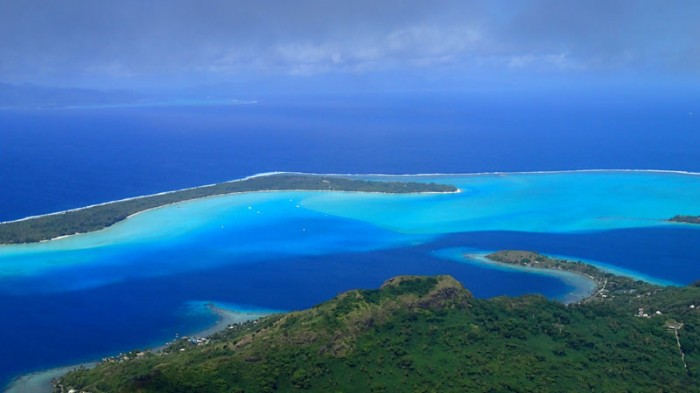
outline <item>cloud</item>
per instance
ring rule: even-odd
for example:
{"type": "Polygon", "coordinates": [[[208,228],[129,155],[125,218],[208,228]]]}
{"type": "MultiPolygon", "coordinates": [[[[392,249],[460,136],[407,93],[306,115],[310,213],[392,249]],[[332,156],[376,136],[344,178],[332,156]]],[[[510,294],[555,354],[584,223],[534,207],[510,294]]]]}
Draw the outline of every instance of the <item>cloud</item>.
{"type": "Polygon", "coordinates": [[[695,1],[623,0],[588,2],[562,0],[492,1],[440,0],[407,2],[398,0],[314,1],[234,0],[108,1],[86,0],[0,0],[0,79],[11,82],[88,83],[109,83],[163,79],[189,81],[272,76],[312,76],[322,74],[358,74],[378,72],[512,72],[610,72],[626,70],[662,73],[684,73],[696,77],[700,66],[700,49],[694,37],[700,36],[700,3],[695,1]]]}

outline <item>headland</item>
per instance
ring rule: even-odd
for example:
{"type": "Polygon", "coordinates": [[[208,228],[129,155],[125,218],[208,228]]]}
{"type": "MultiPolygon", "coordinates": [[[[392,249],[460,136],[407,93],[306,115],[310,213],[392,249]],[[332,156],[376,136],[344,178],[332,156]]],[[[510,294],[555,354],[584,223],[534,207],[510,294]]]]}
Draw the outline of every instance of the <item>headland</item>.
{"type": "Polygon", "coordinates": [[[523,268],[527,270],[541,270],[557,272],[566,272],[578,275],[595,283],[594,289],[588,294],[574,299],[573,303],[582,303],[604,301],[609,298],[630,296],[660,290],[661,286],[604,271],[592,265],[583,262],[552,258],[535,252],[516,250],[503,250],[484,256],[487,260],[501,264],[523,268]]]}
{"type": "MultiPolygon", "coordinates": [[[[388,280],[377,290],[352,290],[307,310],[277,315],[234,326],[201,342],[179,340],[161,352],[131,357],[123,361],[102,362],[93,369],[78,369],[55,381],[55,392],[80,391],[141,391],[168,392],[177,391],[246,392],[289,391],[356,391],[359,380],[372,390],[389,391],[398,386],[406,386],[413,391],[437,390],[447,392],[470,391],[588,391],[592,385],[606,391],[696,391],[700,386],[697,374],[700,358],[696,350],[700,317],[696,308],[700,287],[667,287],[641,293],[619,288],[593,301],[565,306],[538,296],[476,298],[457,281],[449,276],[403,276],[388,280]]],[[[522,260],[534,256],[539,264],[557,263],[527,252],[504,252],[493,256],[509,263],[528,264],[522,260]]]]}

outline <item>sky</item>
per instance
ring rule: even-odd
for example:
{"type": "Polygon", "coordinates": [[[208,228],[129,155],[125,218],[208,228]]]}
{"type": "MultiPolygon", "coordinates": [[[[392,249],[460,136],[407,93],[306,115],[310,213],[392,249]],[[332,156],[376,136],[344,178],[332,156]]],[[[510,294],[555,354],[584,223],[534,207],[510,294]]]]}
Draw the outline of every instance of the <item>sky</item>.
{"type": "Polygon", "coordinates": [[[700,84],[700,0],[522,0],[518,1],[426,0],[166,0],[0,0],[0,82],[62,87],[163,89],[213,85],[238,85],[258,88],[312,86],[329,90],[358,89],[467,89],[487,86],[573,83],[582,85],[616,83],[683,86],[700,84]]]}

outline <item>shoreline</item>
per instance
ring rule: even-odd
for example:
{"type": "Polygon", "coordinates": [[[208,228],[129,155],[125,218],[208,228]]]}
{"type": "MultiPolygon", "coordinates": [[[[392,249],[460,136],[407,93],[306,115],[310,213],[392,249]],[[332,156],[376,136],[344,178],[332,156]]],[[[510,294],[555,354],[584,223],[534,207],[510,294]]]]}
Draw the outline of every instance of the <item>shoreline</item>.
{"type": "MultiPolygon", "coordinates": [[[[53,389],[52,380],[57,378],[76,368],[83,367],[90,368],[95,366],[100,362],[94,361],[77,364],[36,371],[18,376],[12,379],[2,390],[5,393],[52,393],[53,389]]],[[[208,310],[217,316],[217,321],[212,325],[204,329],[190,334],[186,337],[194,338],[201,337],[206,337],[225,329],[230,325],[241,323],[260,318],[275,313],[271,311],[238,310],[228,309],[211,301],[207,305],[208,310]]],[[[172,343],[171,341],[152,347],[146,350],[158,352],[162,350],[172,343]]]]}
{"type": "Polygon", "coordinates": [[[594,278],[585,274],[568,270],[560,270],[549,268],[533,267],[516,265],[492,260],[487,257],[488,253],[465,253],[461,255],[466,260],[501,269],[520,271],[532,274],[539,274],[556,277],[565,283],[572,286],[575,289],[565,295],[560,302],[567,305],[586,301],[594,296],[599,290],[603,284],[598,281],[594,278]]]}
{"type": "MultiPolygon", "coordinates": [[[[223,184],[239,182],[259,177],[277,175],[289,173],[290,172],[265,172],[237,179],[215,183],[192,187],[188,187],[180,189],[167,191],[151,194],[142,195],[93,204],[85,206],[48,213],[29,216],[14,220],[0,221],[0,225],[8,224],[57,215],[67,213],[80,211],[96,207],[106,206],[112,204],[132,201],[150,197],[167,195],[182,191],[187,191],[205,188],[223,184]]],[[[132,216],[139,213],[139,212],[132,214],[132,216]]],[[[67,236],[74,236],[72,235],[64,235],[67,236]]]]}
{"type": "Polygon", "coordinates": [[[617,172],[624,173],[648,173],[671,174],[695,176],[700,176],[700,172],[666,169],[581,169],[529,171],[500,171],[482,172],[460,173],[413,173],[391,174],[370,173],[368,174],[336,173],[327,174],[300,172],[283,172],[287,173],[305,174],[314,175],[339,176],[354,176],[361,177],[365,176],[376,177],[426,177],[477,176],[500,175],[542,174],[558,174],[581,173],[603,173],[608,172],[613,173],[617,172]]]}
{"type": "Polygon", "coordinates": [[[476,261],[474,254],[462,254],[464,258],[478,263],[491,264],[503,269],[517,269],[540,274],[554,275],[578,288],[577,290],[570,293],[564,303],[568,305],[573,304],[580,304],[608,302],[615,298],[619,298],[631,300],[654,293],[668,286],[654,284],[639,278],[621,275],[604,270],[593,264],[584,261],[556,258],[532,251],[516,250],[503,250],[484,255],[476,255],[476,261]],[[582,283],[586,282],[595,284],[584,288],[582,283]],[[567,275],[571,277],[573,281],[567,281],[567,275]]]}
{"type": "MultiPolygon", "coordinates": [[[[268,190],[250,191],[234,192],[200,197],[192,199],[169,203],[136,212],[117,222],[112,225],[93,231],[70,234],[58,236],[50,239],[41,240],[37,242],[13,243],[0,243],[0,247],[7,246],[18,246],[44,243],[69,238],[76,236],[97,232],[126,221],[131,218],[147,212],[162,208],[174,206],[186,203],[214,198],[237,195],[261,193],[302,192],[325,192],[329,191],[335,193],[358,193],[372,195],[441,195],[458,194],[464,191],[458,188],[456,191],[452,191],[440,192],[434,191],[407,193],[400,194],[387,192],[363,191],[327,190],[309,190],[301,189],[279,190],[268,190]]],[[[65,212],[76,211],[93,207],[106,205],[131,200],[125,199],[98,205],[93,205],[61,212],[52,213],[44,215],[27,217],[16,221],[0,222],[0,225],[7,223],[29,220],[30,219],[61,214],[65,212]]],[[[165,194],[161,193],[132,198],[133,199],[165,194]]],[[[177,191],[169,191],[168,193],[173,192],[177,191]]]]}
{"type": "Polygon", "coordinates": [[[94,367],[98,362],[91,362],[74,365],[59,367],[41,371],[37,371],[14,378],[4,389],[4,393],[52,393],[53,389],[52,380],[57,378],[74,369],[82,366],[85,367],[94,367]]]}
{"type": "MultiPolygon", "coordinates": [[[[0,221],[0,225],[57,215],[123,202],[131,201],[149,197],[166,195],[182,191],[195,190],[222,184],[239,182],[255,178],[276,175],[299,175],[322,176],[355,177],[452,177],[485,176],[492,175],[557,174],[580,173],[647,173],[670,174],[693,176],[700,176],[700,172],[659,169],[574,169],[570,170],[532,171],[505,171],[458,173],[413,173],[389,174],[369,173],[365,174],[357,173],[326,173],[283,171],[263,172],[237,179],[167,191],[130,197],[69,209],[48,213],[33,215],[13,220],[0,221]]],[[[413,194],[450,194],[464,192],[458,188],[457,191],[445,192],[418,192],[413,194]]],[[[248,191],[240,193],[257,192],[302,191],[312,191],[310,190],[261,190],[259,191],[248,191]]],[[[219,195],[228,195],[237,193],[221,194],[219,195]]],[[[375,192],[363,192],[367,193],[377,193],[375,192]]]]}
{"type": "Polygon", "coordinates": [[[327,192],[352,192],[372,194],[405,194],[410,195],[459,193],[463,191],[451,185],[430,183],[390,181],[371,181],[338,176],[303,175],[292,173],[268,172],[230,181],[117,200],[63,211],[31,216],[11,221],[0,222],[0,245],[16,245],[38,243],[101,230],[126,220],[134,215],[157,208],[211,197],[262,192],[300,192],[304,191],[327,192]]]}
{"type": "MultiPolygon", "coordinates": [[[[377,178],[426,177],[468,177],[491,176],[526,175],[543,175],[589,173],[650,173],[687,176],[700,176],[700,172],[662,169],[573,169],[571,170],[534,171],[516,171],[508,172],[504,171],[461,173],[396,174],[340,174],[336,173],[326,174],[309,172],[277,171],[263,172],[240,178],[221,182],[125,198],[80,207],[4,221],[0,221],[0,227],[37,219],[38,220],[70,213],[78,213],[85,210],[158,197],[242,182],[258,178],[279,175],[304,176],[320,176],[337,177],[349,180],[358,180],[383,182],[377,178]]],[[[12,242],[0,242],[0,247],[4,246],[23,245],[48,242],[83,234],[95,232],[124,221],[141,213],[158,208],[206,198],[241,194],[264,192],[292,192],[313,191],[360,192],[368,194],[382,194],[393,195],[397,194],[418,195],[424,194],[428,195],[455,194],[465,191],[452,185],[455,191],[430,191],[398,192],[338,190],[312,189],[267,189],[244,191],[239,191],[201,196],[163,204],[135,212],[118,221],[98,229],[76,232],[39,240],[12,242]]],[[[681,225],[686,223],[678,223],[666,220],[663,223],[681,225]]]]}
{"type": "Polygon", "coordinates": [[[628,269],[588,259],[576,257],[568,255],[552,254],[541,254],[547,257],[569,261],[577,261],[593,267],[605,273],[627,278],[637,281],[641,281],[658,286],[680,286],[687,285],[678,282],[657,278],[641,273],[628,269]]]}
{"type": "Polygon", "coordinates": [[[281,312],[283,311],[261,310],[228,309],[224,306],[215,302],[208,302],[207,307],[212,313],[217,315],[217,320],[212,326],[189,335],[191,337],[205,337],[225,329],[230,325],[236,324],[258,319],[270,315],[281,312]]]}

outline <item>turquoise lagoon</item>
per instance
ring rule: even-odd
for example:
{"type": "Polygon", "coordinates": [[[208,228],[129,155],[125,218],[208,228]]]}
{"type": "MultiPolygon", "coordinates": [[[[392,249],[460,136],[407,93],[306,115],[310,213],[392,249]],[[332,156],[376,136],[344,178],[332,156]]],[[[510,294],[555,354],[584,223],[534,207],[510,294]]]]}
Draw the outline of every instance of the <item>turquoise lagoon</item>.
{"type": "Polygon", "coordinates": [[[495,267],[462,258],[463,253],[478,254],[504,248],[523,248],[590,261],[603,267],[640,278],[667,284],[686,284],[700,278],[700,227],[665,222],[675,214],[700,214],[700,176],[686,173],[639,171],[580,171],[543,173],[506,173],[469,175],[359,176],[363,178],[447,183],[460,187],[461,193],[399,195],[338,192],[262,192],[221,196],[171,205],[143,212],[104,230],[35,244],[0,246],[0,312],[4,316],[0,337],[6,348],[17,356],[0,360],[0,383],[24,372],[95,359],[124,350],[163,343],[174,336],[204,329],[216,320],[206,305],[212,302],[246,310],[288,310],[311,306],[347,289],[376,287],[385,279],[398,274],[452,274],[479,297],[539,293],[554,299],[567,300],[591,289],[589,284],[579,278],[495,267]]]}

